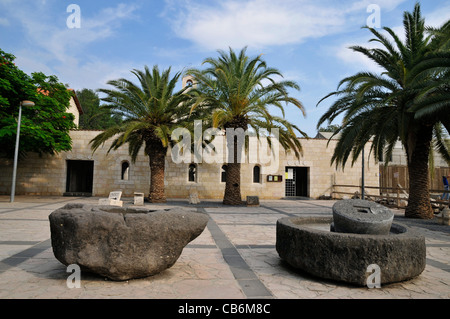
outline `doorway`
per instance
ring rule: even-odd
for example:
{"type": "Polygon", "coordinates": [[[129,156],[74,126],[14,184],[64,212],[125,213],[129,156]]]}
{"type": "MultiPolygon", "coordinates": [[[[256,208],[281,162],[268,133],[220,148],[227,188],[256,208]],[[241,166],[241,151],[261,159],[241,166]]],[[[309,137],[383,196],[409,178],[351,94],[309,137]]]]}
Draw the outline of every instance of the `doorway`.
{"type": "Polygon", "coordinates": [[[93,184],[94,161],[73,160],[67,160],[67,168],[66,191],[65,196],[92,196],[93,184]]]}
{"type": "Polygon", "coordinates": [[[309,197],[308,181],[309,179],[309,167],[285,167],[285,197],[309,197]]]}

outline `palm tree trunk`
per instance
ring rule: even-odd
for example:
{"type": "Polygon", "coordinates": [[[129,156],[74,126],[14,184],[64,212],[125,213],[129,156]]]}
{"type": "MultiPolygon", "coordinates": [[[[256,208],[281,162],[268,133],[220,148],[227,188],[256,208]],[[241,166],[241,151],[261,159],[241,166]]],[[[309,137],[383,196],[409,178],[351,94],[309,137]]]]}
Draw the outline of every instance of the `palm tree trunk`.
{"type": "Polygon", "coordinates": [[[240,188],[240,178],[241,164],[236,162],[227,164],[226,179],[225,193],[224,195],[223,204],[228,205],[242,205],[242,200],[240,188]]]}
{"type": "Polygon", "coordinates": [[[237,138],[233,136],[233,143],[228,144],[228,147],[233,147],[234,151],[232,161],[228,160],[226,174],[226,180],[225,191],[224,195],[223,204],[228,205],[242,205],[242,201],[240,184],[241,180],[240,174],[241,170],[241,164],[238,160],[238,152],[242,151],[238,149],[238,145],[237,138]]]}
{"type": "Polygon", "coordinates": [[[149,154],[150,173],[150,187],[149,194],[148,198],[151,203],[162,203],[166,202],[165,189],[164,183],[165,165],[165,160],[167,149],[160,144],[162,143],[153,143],[149,148],[152,152],[147,154],[149,154]]]}
{"type": "Polygon", "coordinates": [[[405,217],[425,219],[432,219],[434,215],[431,205],[429,188],[429,172],[428,165],[432,136],[432,127],[425,126],[420,129],[415,136],[410,136],[409,144],[407,150],[408,163],[409,181],[409,196],[408,205],[405,211],[405,217]],[[408,153],[408,149],[412,149],[412,153],[408,153]]]}

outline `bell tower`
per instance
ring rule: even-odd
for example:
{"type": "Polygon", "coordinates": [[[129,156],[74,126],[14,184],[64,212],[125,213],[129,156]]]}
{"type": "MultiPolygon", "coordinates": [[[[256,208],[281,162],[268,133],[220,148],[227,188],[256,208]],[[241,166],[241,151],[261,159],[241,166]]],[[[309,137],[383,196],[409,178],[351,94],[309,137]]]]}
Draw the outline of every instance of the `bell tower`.
{"type": "Polygon", "coordinates": [[[182,85],[183,89],[186,87],[190,87],[190,86],[194,87],[196,86],[194,77],[190,75],[187,75],[183,77],[182,81],[182,85]]]}

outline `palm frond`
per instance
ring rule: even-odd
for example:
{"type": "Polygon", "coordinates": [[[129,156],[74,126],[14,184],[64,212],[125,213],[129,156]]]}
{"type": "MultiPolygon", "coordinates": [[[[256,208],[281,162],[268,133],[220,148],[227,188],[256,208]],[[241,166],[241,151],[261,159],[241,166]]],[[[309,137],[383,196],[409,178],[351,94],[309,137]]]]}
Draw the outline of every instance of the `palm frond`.
{"type": "Polygon", "coordinates": [[[219,58],[208,58],[203,61],[204,70],[190,69],[185,72],[194,77],[197,87],[191,91],[196,103],[192,105],[191,112],[202,105],[210,110],[211,117],[213,126],[221,128],[232,127],[242,127],[245,131],[250,127],[257,131],[258,126],[266,128],[269,124],[274,126],[279,125],[283,130],[279,138],[283,140],[282,145],[296,149],[297,155],[300,145],[295,133],[305,134],[295,126],[291,125],[287,120],[273,117],[267,109],[271,106],[278,108],[284,117],[286,105],[294,105],[304,117],[306,113],[304,107],[298,99],[290,95],[289,90],[301,90],[297,82],[285,80],[277,81],[276,78],[282,78],[282,74],[278,69],[269,67],[260,55],[253,57],[247,56],[245,47],[237,53],[229,47],[228,51],[218,50],[219,58]]]}
{"type": "Polygon", "coordinates": [[[138,79],[136,83],[124,78],[107,82],[114,88],[98,90],[106,95],[102,100],[107,103],[103,106],[108,109],[114,114],[120,114],[124,119],[122,126],[112,128],[100,134],[91,141],[93,152],[109,139],[113,139],[109,151],[116,149],[128,143],[130,157],[134,160],[142,146],[146,144],[146,153],[150,144],[157,142],[165,149],[171,145],[171,133],[177,127],[193,128],[189,123],[205,115],[202,107],[191,111],[193,100],[187,89],[176,90],[177,83],[182,73],[178,72],[171,76],[171,68],[161,71],[156,64],[151,69],[146,65],[143,70],[134,69],[130,72],[138,79]]]}
{"type": "MultiPolygon", "coordinates": [[[[390,28],[384,27],[387,36],[372,28],[366,28],[375,36],[369,41],[381,44],[381,48],[366,48],[362,46],[354,46],[350,48],[364,55],[384,69],[384,73],[359,72],[354,75],[346,77],[339,82],[337,90],[328,94],[318,102],[318,105],[329,98],[336,99],[318,121],[318,128],[325,122],[331,123],[342,115],[342,124],[339,130],[340,138],[333,155],[332,162],[344,167],[349,159],[354,163],[366,142],[372,139],[371,151],[376,158],[388,157],[399,139],[406,149],[410,149],[411,137],[421,127],[441,123],[447,131],[450,126],[450,70],[448,45],[450,20],[438,29],[425,28],[425,23],[420,11],[420,5],[416,3],[413,12],[405,12],[403,16],[403,24],[405,35],[405,42],[390,28]]],[[[436,135],[435,149],[444,151],[445,143],[440,142],[436,135]]]]}

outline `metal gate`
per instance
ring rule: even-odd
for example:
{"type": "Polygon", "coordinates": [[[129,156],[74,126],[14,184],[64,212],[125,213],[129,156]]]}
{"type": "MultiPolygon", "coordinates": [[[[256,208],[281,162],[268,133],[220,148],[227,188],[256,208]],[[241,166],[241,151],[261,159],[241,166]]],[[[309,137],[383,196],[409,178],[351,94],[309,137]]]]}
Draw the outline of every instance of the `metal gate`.
{"type": "Polygon", "coordinates": [[[292,168],[286,168],[285,188],[285,196],[296,196],[296,169],[292,168]]]}
{"type": "Polygon", "coordinates": [[[286,167],[285,172],[285,197],[308,197],[309,195],[308,187],[309,187],[309,167],[286,167]]]}

